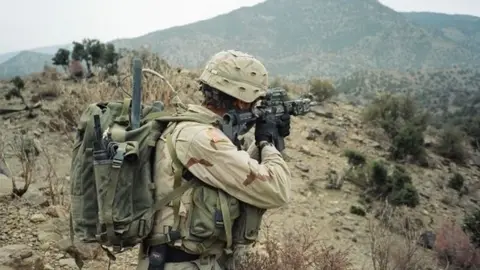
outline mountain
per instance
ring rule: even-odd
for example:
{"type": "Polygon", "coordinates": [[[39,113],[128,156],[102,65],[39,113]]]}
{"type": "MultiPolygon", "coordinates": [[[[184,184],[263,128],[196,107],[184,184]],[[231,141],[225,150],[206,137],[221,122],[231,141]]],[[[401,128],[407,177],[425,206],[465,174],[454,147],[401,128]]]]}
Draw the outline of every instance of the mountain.
{"type": "MultiPolygon", "coordinates": [[[[65,44],[63,45],[56,45],[41,47],[30,49],[28,51],[40,53],[44,54],[48,54],[53,56],[59,48],[69,48],[72,46],[69,44],[65,44]]],[[[6,61],[16,55],[22,52],[23,51],[15,51],[13,52],[9,52],[1,54],[0,55],[0,64],[6,61]]]]}
{"type": "Polygon", "coordinates": [[[13,57],[4,62],[0,64],[0,79],[7,79],[16,76],[21,76],[35,72],[42,71],[45,64],[50,64],[51,62],[52,55],[41,53],[29,51],[22,51],[13,57]]]}
{"type": "Polygon", "coordinates": [[[17,54],[19,53],[17,52],[10,52],[8,53],[0,54],[0,64],[6,61],[11,58],[17,54]]]}
{"type": "Polygon", "coordinates": [[[201,68],[210,56],[223,49],[236,49],[253,54],[264,61],[272,75],[280,75],[292,80],[300,80],[315,76],[338,78],[360,70],[377,69],[390,69],[401,70],[425,68],[451,68],[453,64],[464,66],[475,65],[480,61],[480,50],[477,33],[470,37],[469,33],[476,33],[478,18],[474,17],[424,13],[399,13],[374,0],[268,0],[251,7],[243,7],[228,13],[209,19],[154,32],[135,38],[113,40],[117,47],[136,49],[147,46],[170,63],[191,68],[201,68]]]}
{"type": "Polygon", "coordinates": [[[268,0],[251,7],[245,7],[207,20],[154,32],[137,38],[117,40],[113,42],[120,47],[137,48],[146,45],[170,62],[188,67],[200,67],[213,53],[226,48],[234,48],[249,52],[262,58],[273,74],[289,75],[289,79],[303,78],[313,76],[337,77],[361,69],[400,69],[430,67],[449,67],[453,64],[467,65],[476,63],[480,58],[480,50],[447,37],[430,28],[411,22],[408,17],[385,6],[375,0],[268,0]]]}

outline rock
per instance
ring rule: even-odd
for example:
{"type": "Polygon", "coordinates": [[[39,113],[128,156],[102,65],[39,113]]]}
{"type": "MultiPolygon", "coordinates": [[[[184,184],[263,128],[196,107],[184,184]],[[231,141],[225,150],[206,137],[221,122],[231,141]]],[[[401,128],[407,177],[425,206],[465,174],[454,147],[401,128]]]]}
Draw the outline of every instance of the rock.
{"type": "Polygon", "coordinates": [[[307,146],[303,145],[300,148],[300,152],[304,153],[311,156],[315,156],[314,155],[307,146]]]}
{"type": "Polygon", "coordinates": [[[424,141],[424,146],[427,148],[429,148],[435,145],[435,140],[433,138],[427,137],[426,137],[424,141]]]}
{"type": "Polygon", "coordinates": [[[10,195],[12,192],[12,183],[11,178],[8,177],[4,174],[0,174],[0,196],[10,195]]]}
{"type": "Polygon", "coordinates": [[[26,245],[21,244],[17,245],[11,245],[0,247],[0,269],[4,270],[8,270],[12,269],[19,270],[44,269],[44,263],[42,257],[36,253],[29,247],[26,245]]]}
{"type": "Polygon", "coordinates": [[[43,214],[39,213],[40,214],[35,214],[30,217],[30,221],[31,221],[35,223],[40,223],[46,221],[47,219],[43,214]]]}
{"type": "Polygon", "coordinates": [[[471,159],[471,165],[473,165],[479,167],[480,167],[480,155],[478,154],[474,155],[473,155],[471,159]]]}
{"type": "Polygon", "coordinates": [[[66,218],[68,217],[68,213],[62,206],[56,205],[52,205],[47,208],[46,214],[52,217],[57,218],[66,218]]]}
{"type": "Polygon", "coordinates": [[[306,138],[308,140],[316,140],[316,138],[321,135],[322,135],[322,133],[318,128],[314,128],[310,130],[306,138]]]}
{"type": "Polygon", "coordinates": [[[4,161],[2,160],[0,160],[0,176],[10,176],[11,174],[6,165],[4,161]]]}
{"type": "Polygon", "coordinates": [[[58,233],[52,232],[39,231],[37,235],[39,241],[42,243],[57,242],[61,240],[62,238],[58,233]]]}
{"type": "Polygon", "coordinates": [[[34,131],[33,130],[33,134],[36,136],[34,137],[40,137],[42,133],[42,130],[38,129],[34,131]]]}
{"type": "Polygon", "coordinates": [[[311,110],[315,115],[331,119],[333,119],[333,113],[331,112],[325,111],[325,109],[320,107],[312,107],[311,110]]]}
{"type": "Polygon", "coordinates": [[[423,247],[428,249],[432,249],[434,247],[436,239],[436,236],[434,232],[430,231],[426,231],[421,234],[419,239],[417,242],[417,244],[423,247]]]}
{"type": "Polygon", "coordinates": [[[365,138],[362,137],[357,135],[353,135],[349,137],[351,138],[350,139],[353,141],[360,143],[364,143],[365,139],[365,138]]]}
{"type": "Polygon", "coordinates": [[[370,146],[375,149],[380,150],[382,150],[382,147],[380,143],[374,141],[370,143],[370,146]]]}
{"type": "Polygon", "coordinates": [[[303,172],[309,172],[310,168],[306,165],[301,163],[297,163],[296,165],[295,163],[295,167],[303,172]]]}
{"type": "MultiPolygon", "coordinates": [[[[49,202],[47,198],[40,189],[40,187],[34,184],[31,184],[28,189],[26,193],[21,197],[26,200],[31,204],[37,206],[45,207],[49,206],[49,202]]],[[[23,185],[23,183],[20,184],[23,185]]]]}
{"type": "Polygon", "coordinates": [[[78,268],[74,259],[72,258],[68,258],[66,259],[61,259],[58,261],[59,265],[63,267],[67,267],[67,269],[76,269],[78,268]]]}

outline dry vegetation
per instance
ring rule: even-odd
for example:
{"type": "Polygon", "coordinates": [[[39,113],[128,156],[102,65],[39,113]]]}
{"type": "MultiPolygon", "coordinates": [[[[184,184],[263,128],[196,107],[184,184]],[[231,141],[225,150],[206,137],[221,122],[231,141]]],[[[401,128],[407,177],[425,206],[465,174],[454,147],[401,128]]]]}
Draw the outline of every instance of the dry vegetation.
{"type": "MultiPolygon", "coordinates": [[[[443,269],[478,269],[480,265],[480,253],[478,247],[479,218],[472,218],[468,229],[464,229],[457,223],[418,224],[410,215],[424,200],[417,188],[411,172],[423,166],[422,170],[428,170],[437,157],[427,149],[423,140],[427,127],[411,98],[386,95],[378,97],[366,111],[361,124],[349,124],[348,128],[369,129],[377,131],[384,135],[378,141],[388,149],[385,156],[372,156],[372,150],[368,154],[355,150],[342,151],[340,159],[346,159],[348,164],[342,175],[333,179],[348,182],[347,188],[360,194],[361,207],[350,207],[351,215],[364,217],[369,222],[366,231],[370,262],[367,266],[359,266],[353,257],[358,257],[352,247],[359,244],[356,239],[351,246],[332,245],[308,226],[289,228],[270,222],[265,224],[260,242],[242,259],[238,269],[281,270],[285,269],[305,270],[309,269],[336,270],[356,269],[399,270],[443,269]],[[422,236],[427,231],[434,231],[436,240],[429,250],[422,236]],[[274,228],[282,233],[271,232],[270,227],[274,228]]],[[[4,168],[0,161],[0,169],[8,170],[13,184],[11,194],[18,198],[7,200],[9,205],[20,199],[37,180],[43,179],[46,184],[39,188],[47,197],[49,207],[60,206],[62,210],[55,210],[51,217],[65,218],[69,208],[68,186],[68,167],[59,169],[58,164],[69,157],[70,146],[76,123],[86,105],[93,102],[121,99],[129,92],[131,81],[129,70],[131,55],[123,59],[119,75],[107,77],[97,76],[85,81],[73,82],[51,70],[46,70],[41,74],[33,75],[26,79],[26,89],[34,89],[30,94],[32,103],[41,102],[44,106],[38,110],[36,119],[26,121],[25,115],[21,112],[4,119],[8,128],[0,133],[0,160],[7,164],[4,168]],[[43,147],[35,146],[35,139],[30,140],[30,124],[34,133],[40,128],[47,134],[43,147]]],[[[177,90],[184,103],[199,103],[196,79],[198,72],[172,68],[159,58],[143,52],[144,67],[159,71],[177,90]]],[[[277,79],[271,85],[286,87],[293,94],[309,94],[319,101],[325,103],[336,93],[334,87],[326,81],[312,80],[309,86],[295,84],[277,79]]],[[[289,148],[300,148],[301,156],[314,160],[316,155],[304,147],[306,141],[315,142],[315,137],[324,136],[322,147],[328,147],[329,151],[345,144],[338,132],[314,129],[307,139],[290,138],[289,148]]],[[[144,79],[144,102],[160,100],[171,108],[170,102],[172,93],[167,84],[157,77],[148,75],[144,79]]],[[[51,266],[55,265],[60,269],[70,269],[59,261],[74,255],[59,258],[51,254],[68,252],[60,248],[44,247],[39,243],[38,248],[51,266]]],[[[460,154],[444,148],[457,145],[446,143],[458,134],[445,133],[439,147],[448,153],[455,153],[450,158],[455,159],[461,154],[466,165],[467,154],[474,150],[465,146],[460,154]]],[[[447,185],[460,193],[466,185],[478,184],[478,179],[464,179],[460,173],[447,185]]],[[[332,192],[343,192],[345,188],[340,183],[331,191],[323,189],[307,200],[320,200],[320,195],[332,192]]],[[[118,269],[132,269],[136,257],[132,256],[120,263],[118,269]]],[[[294,136],[303,136],[302,126],[306,128],[305,118],[293,123],[296,127],[294,136]]],[[[318,187],[315,174],[308,184],[309,192],[314,192],[318,187]]],[[[17,236],[4,240],[0,232],[0,245],[13,244],[17,236]]],[[[303,173],[300,179],[310,170],[291,163],[298,177],[297,169],[303,173]]],[[[106,266],[102,259],[95,259],[104,264],[92,264],[89,269],[106,266]]],[[[314,217],[303,216],[304,221],[316,223],[314,217]]],[[[323,112],[316,111],[314,115],[330,118],[323,112]]],[[[329,210],[325,206],[316,211],[325,212],[329,210]]],[[[82,255],[87,260],[94,257],[82,255]]],[[[337,111],[344,112],[345,108],[341,107],[337,111]]],[[[352,120],[345,113],[343,118],[352,120]]]]}

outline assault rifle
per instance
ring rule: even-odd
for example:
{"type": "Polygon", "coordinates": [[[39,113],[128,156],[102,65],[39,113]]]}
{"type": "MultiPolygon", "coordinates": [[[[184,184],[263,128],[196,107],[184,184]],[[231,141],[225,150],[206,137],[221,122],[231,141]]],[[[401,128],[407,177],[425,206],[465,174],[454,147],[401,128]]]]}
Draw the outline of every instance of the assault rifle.
{"type": "MultiPolygon", "coordinates": [[[[230,111],[223,115],[223,119],[221,126],[223,133],[229,137],[233,142],[237,140],[239,135],[241,135],[252,126],[253,126],[258,118],[263,118],[267,120],[279,119],[283,115],[287,113],[293,116],[304,115],[310,111],[311,106],[316,104],[316,103],[307,98],[302,98],[289,100],[287,91],[283,88],[277,87],[268,90],[266,96],[261,100],[260,104],[254,107],[251,112],[238,112],[234,110],[230,111]]],[[[275,147],[282,152],[285,148],[284,138],[277,136],[274,140],[275,147]]]]}

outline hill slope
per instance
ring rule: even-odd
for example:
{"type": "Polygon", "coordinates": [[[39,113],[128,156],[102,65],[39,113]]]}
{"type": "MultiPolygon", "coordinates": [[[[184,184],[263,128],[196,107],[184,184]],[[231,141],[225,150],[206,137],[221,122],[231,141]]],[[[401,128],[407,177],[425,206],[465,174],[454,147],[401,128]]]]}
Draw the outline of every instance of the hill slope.
{"type": "Polygon", "coordinates": [[[137,38],[118,40],[113,42],[120,47],[135,48],[146,45],[172,63],[194,68],[203,65],[209,56],[219,50],[226,48],[237,48],[262,57],[273,74],[290,75],[291,79],[316,75],[337,77],[357,69],[384,68],[399,69],[425,67],[450,67],[452,63],[463,64],[472,64],[480,58],[480,51],[439,34],[435,31],[412,23],[403,15],[373,0],[348,1],[344,0],[270,0],[251,7],[242,8],[214,18],[187,25],[151,33],[137,38]]]}
{"type": "Polygon", "coordinates": [[[409,12],[402,14],[411,22],[432,31],[436,34],[459,44],[465,47],[470,48],[476,51],[480,50],[480,18],[478,17],[466,15],[450,15],[437,13],[421,12],[409,12]]]}
{"type": "Polygon", "coordinates": [[[0,54],[0,64],[8,60],[13,57],[17,54],[19,53],[17,52],[10,52],[8,53],[0,54]]]}
{"type": "MultiPolygon", "coordinates": [[[[53,55],[60,48],[68,48],[72,47],[71,44],[66,44],[62,45],[55,45],[51,46],[41,47],[30,49],[28,51],[45,54],[53,55]]],[[[8,60],[14,56],[22,52],[23,51],[15,51],[13,52],[9,52],[0,54],[0,63],[2,63],[8,60]]]]}
{"type": "Polygon", "coordinates": [[[45,64],[50,64],[51,62],[52,55],[34,52],[28,51],[24,51],[4,62],[0,64],[0,79],[9,78],[15,76],[22,76],[29,73],[38,72],[42,70],[45,64]]]}
{"type": "Polygon", "coordinates": [[[419,102],[432,113],[443,117],[446,113],[455,111],[480,95],[480,69],[453,68],[452,69],[430,70],[422,70],[403,72],[380,70],[360,71],[340,79],[335,82],[336,87],[339,92],[344,93],[354,98],[356,102],[366,101],[372,98],[377,91],[385,91],[407,93],[412,93],[419,102]]]}

